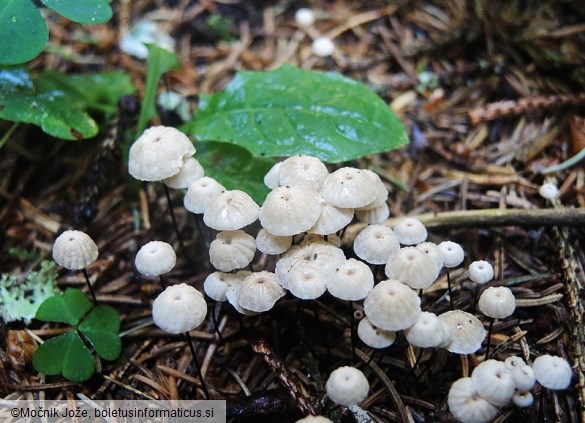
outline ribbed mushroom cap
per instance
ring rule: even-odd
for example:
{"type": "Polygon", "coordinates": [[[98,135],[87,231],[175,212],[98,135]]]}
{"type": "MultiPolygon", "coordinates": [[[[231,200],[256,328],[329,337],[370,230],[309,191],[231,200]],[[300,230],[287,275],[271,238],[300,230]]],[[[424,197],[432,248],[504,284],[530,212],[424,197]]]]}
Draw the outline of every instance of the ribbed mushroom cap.
{"type": "Polygon", "coordinates": [[[81,231],[73,230],[69,230],[62,233],[55,241],[53,245],[52,254],[54,261],[59,265],[70,270],[77,270],[84,269],[95,261],[99,254],[97,246],[90,236],[81,231]]]}
{"type": "Polygon", "coordinates": [[[371,264],[385,264],[393,253],[401,248],[397,238],[393,232],[389,227],[382,225],[369,225],[359,232],[354,241],[353,247],[356,255],[363,260],[371,264]]]}
{"type": "Polygon", "coordinates": [[[460,354],[470,354],[480,349],[482,342],[486,336],[486,332],[481,321],[471,314],[460,310],[453,310],[440,314],[438,317],[446,323],[450,330],[452,336],[451,341],[446,347],[447,351],[460,354]]]}
{"type": "Polygon", "coordinates": [[[434,261],[422,251],[414,247],[403,247],[393,253],[389,259],[385,266],[385,274],[391,279],[396,279],[414,289],[423,289],[429,287],[437,278],[439,274],[439,270],[434,261]]]}
{"type": "Polygon", "coordinates": [[[338,207],[347,208],[357,208],[366,206],[376,199],[377,193],[376,187],[372,183],[371,177],[366,173],[358,169],[350,167],[345,167],[337,170],[327,176],[323,184],[322,191],[323,198],[329,203],[338,207]]]}
{"type": "Polygon", "coordinates": [[[145,130],[145,131],[132,145],[129,151],[129,157],[128,166],[130,175],[139,180],[146,181],[159,181],[176,175],[180,170],[183,165],[184,158],[192,156],[196,151],[190,139],[184,134],[173,127],[155,126],[145,130]]]}
{"type": "Polygon", "coordinates": [[[443,265],[448,268],[455,267],[459,265],[463,262],[464,258],[464,251],[460,245],[454,242],[450,241],[443,241],[438,245],[439,251],[443,259],[443,265]]]}
{"type": "Polygon", "coordinates": [[[384,330],[396,331],[405,329],[413,325],[418,319],[421,312],[420,303],[420,299],[414,290],[396,280],[385,280],[376,285],[364,301],[364,312],[372,324],[384,330]]]}
{"type": "Polygon", "coordinates": [[[507,366],[512,376],[516,389],[521,390],[527,391],[532,389],[536,381],[536,377],[533,368],[526,364],[522,364],[511,368],[507,366]]]}
{"type": "Polygon", "coordinates": [[[222,302],[227,301],[226,293],[229,288],[242,282],[244,278],[250,274],[250,271],[239,271],[235,273],[226,273],[217,271],[208,275],[204,282],[203,289],[206,294],[215,301],[222,302]]]}
{"type": "Polygon", "coordinates": [[[471,379],[476,390],[480,396],[496,406],[503,406],[509,403],[511,400],[516,388],[511,374],[508,370],[503,362],[491,359],[481,363],[475,368],[471,374],[471,379]]]}
{"type": "Polygon", "coordinates": [[[542,185],[539,189],[539,194],[544,198],[551,201],[558,198],[559,196],[559,190],[557,186],[553,183],[547,182],[542,185]]]}
{"type": "Polygon", "coordinates": [[[331,373],[326,383],[327,396],[335,403],[339,405],[349,406],[358,404],[366,398],[369,390],[369,383],[363,372],[356,368],[348,366],[344,366],[336,369],[331,373]]]}
{"type": "Polygon", "coordinates": [[[257,315],[258,313],[247,309],[241,306],[238,302],[238,293],[240,288],[242,284],[231,285],[226,292],[226,297],[228,301],[234,308],[238,312],[243,315],[250,316],[257,315]]]}
{"type": "Polygon", "coordinates": [[[448,405],[451,412],[457,419],[464,423],[488,423],[496,416],[498,409],[478,394],[470,377],[459,379],[452,384],[448,394],[448,405]]]}
{"type": "Polygon", "coordinates": [[[326,289],[326,281],[327,277],[324,271],[312,262],[303,261],[303,262],[292,267],[291,267],[286,276],[286,288],[296,297],[302,299],[316,299],[325,293],[326,289]]]}
{"type": "Polygon", "coordinates": [[[406,217],[401,219],[400,219],[393,229],[400,243],[404,245],[415,245],[424,242],[427,237],[427,230],[420,220],[413,217],[406,217]]]}
{"type": "Polygon", "coordinates": [[[171,245],[162,241],[151,241],[142,246],[137,253],[135,260],[135,265],[138,271],[143,275],[150,277],[156,277],[168,272],[173,269],[176,263],[176,255],[171,245]]]}
{"type": "Polygon", "coordinates": [[[357,335],[367,346],[378,349],[385,348],[393,344],[396,338],[396,333],[392,331],[383,330],[374,326],[366,316],[359,323],[357,329],[357,335]]]}
{"type": "Polygon", "coordinates": [[[501,286],[499,287],[490,287],[483,291],[478,302],[478,309],[484,314],[489,317],[501,319],[508,317],[513,314],[516,306],[515,298],[511,290],[506,287],[501,286]]]}
{"type": "Polygon", "coordinates": [[[374,286],[374,277],[368,265],[356,259],[351,258],[340,263],[331,277],[326,280],[327,289],[333,297],[348,301],[356,301],[365,298],[370,292],[374,286]]]}
{"type": "Polygon", "coordinates": [[[372,184],[376,190],[376,197],[368,204],[359,210],[372,209],[380,206],[387,203],[388,195],[388,191],[386,187],[380,178],[378,174],[370,170],[366,169],[360,170],[365,173],[369,177],[372,184]]]}
{"type": "Polygon", "coordinates": [[[321,207],[321,212],[319,217],[313,226],[307,232],[323,235],[327,235],[332,234],[344,228],[353,220],[354,210],[349,208],[342,208],[334,206],[321,199],[320,203],[321,207]]]}
{"type": "Polygon", "coordinates": [[[183,160],[183,165],[177,174],[169,178],[163,180],[164,184],[173,189],[181,189],[188,188],[191,183],[204,176],[204,170],[198,161],[198,160],[193,157],[188,157],[183,160]]]}
{"type": "Polygon", "coordinates": [[[282,162],[276,162],[278,163],[274,164],[264,177],[263,181],[266,186],[271,189],[274,189],[279,186],[279,176],[280,168],[282,164],[282,162]]]}
{"type": "Polygon", "coordinates": [[[292,236],[277,236],[272,234],[268,231],[262,227],[259,231],[256,237],[256,245],[257,249],[263,253],[273,255],[278,254],[282,254],[290,248],[292,244],[292,236]]]}
{"type": "Polygon", "coordinates": [[[356,209],[355,214],[359,221],[370,224],[380,224],[384,222],[389,216],[390,212],[387,203],[382,203],[382,204],[375,206],[371,208],[363,209],[356,209]]]}
{"type": "Polygon", "coordinates": [[[415,324],[405,330],[405,335],[408,342],[412,345],[416,347],[422,348],[441,347],[449,343],[451,339],[451,333],[449,327],[433,313],[429,312],[422,312],[415,324]]]}
{"type": "Polygon", "coordinates": [[[414,247],[421,251],[435,262],[436,265],[439,270],[443,267],[443,260],[438,248],[436,244],[432,242],[425,242],[418,244],[414,247]]]}
{"type": "Polygon", "coordinates": [[[316,190],[320,189],[325,179],[329,173],[326,167],[321,160],[313,156],[299,155],[295,155],[284,160],[281,164],[279,171],[279,185],[283,186],[306,185],[310,188],[316,190]]]}
{"type": "Polygon", "coordinates": [[[225,231],[218,233],[215,239],[211,242],[209,250],[210,261],[213,266],[220,271],[227,272],[247,266],[253,259],[256,249],[255,241],[253,237],[240,230],[234,231],[225,231]]]}
{"type": "Polygon", "coordinates": [[[156,298],[153,304],[152,316],[156,325],[165,331],[174,334],[186,332],[195,328],[201,324],[205,318],[207,313],[207,304],[201,293],[191,286],[183,283],[169,286],[156,298]]]}
{"type": "Polygon", "coordinates": [[[524,408],[529,407],[533,404],[534,400],[533,396],[529,391],[517,390],[514,394],[512,398],[513,403],[518,407],[524,408]]]}
{"type": "Polygon", "coordinates": [[[272,190],[267,196],[259,212],[259,217],[261,225],[271,233],[278,236],[292,236],[309,230],[317,221],[321,213],[320,195],[317,192],[303,185],[289,186],[278,187],[272,190]]]}
{"type": "Polygon", "coordinates": [[[483,284],[488,282],[492,280],[494,275],[494,271],[492,266],[488,261],[479,260],[471,263],[468,269],[468,273],[470,280],[479,284],[483,284]]]}
{"type": "Polygon", "coordinates": [[[263,312],[271,309],[277,300],[286,294],[286,291],[278,284],[275,273],[265,271],[250,273],[239,286],[237,293],[237,301],[240,306],[254,312],[263,312]]]}
{"type": "Polygon", "coordinates": [[[304,418],[296,421],[296,423],[333,423],[331,420],[325,417],[321,416],[308,416],[304,418]]]}
{"type": "Polygon", "coordinates": [[[209,227],[221,231],[231,231],[240,229],[254,222],[258,219],[259,206],[254,201],[247,193],[239,190],[232,190],[222,192],[210,202],[204,213],[203,217],[204,223],[209,227]]]}
{"type": "Polygon", "coordinates": [[[206,210],[211,202],[216,198],[224,191],[227,189],[214,179],[210,177],[203,176],[190,184],[184,198],[184,205],[187,210],[196,214],[203,214],[206,210]]]}
{"type": "Polygon", "coordinates": [[[563,358],[558,356],[546,355],[541,355],[535,359],[532,365],[536,378],[539,384],[548,389],[555,390],[562,390],[569,387],[573,374],[570,364],[563,358]]]}

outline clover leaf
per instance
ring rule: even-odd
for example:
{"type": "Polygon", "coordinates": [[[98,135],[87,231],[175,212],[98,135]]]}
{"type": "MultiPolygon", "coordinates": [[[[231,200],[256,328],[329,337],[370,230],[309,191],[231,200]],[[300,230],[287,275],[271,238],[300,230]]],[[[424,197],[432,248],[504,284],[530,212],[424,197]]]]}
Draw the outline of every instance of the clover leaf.
{"type": "Polygon", "coordinates": [[[117,311],[109,305],[93,305],[80,290],[69,288],[63,294],[49,298],[42,303],[37,312],[37,319],[45,321],[68,323],[73,327],[68,332],[46,341],[38,348],[33,358],[33,365],[36,370],[47,375],[56,375],[61,374],[68,379],[75,382],[81,382],[89,379],[95,371],[95,364],[94,353],[105,360],[112,361],[117,359],[121,352],[121,341],[119,336],[120,324],[120,317],[117,311]]]}

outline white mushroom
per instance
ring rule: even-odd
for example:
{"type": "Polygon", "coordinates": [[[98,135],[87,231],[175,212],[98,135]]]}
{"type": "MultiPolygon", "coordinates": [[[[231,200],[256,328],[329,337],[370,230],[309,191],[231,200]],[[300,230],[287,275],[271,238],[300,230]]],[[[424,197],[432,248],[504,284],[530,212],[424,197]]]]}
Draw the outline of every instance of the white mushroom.
{"type": "Polygon", "coordinates": [[[376,225],[369,225],[359,232],[354,241],[353,248],[357,256],[368,263],[377,265],[387,263],[390,257],[395,251],[399,250],[400,246],[397,238],[391,229],[387,226],[374,224],[376,225]]]}
{"type": "Polygon", "coordinates": [[[224,191],[211,201],[205,211],[203,217],[204,223],[209,227],[221,231],[231,231],[240,229],[254,222],[258,219],[259,206],[254,201],[247,193],[239,190],[233,190],[229,191],[224,191]]]}
{"type": "Polygon", "coordinates": [[[171,177],[164,179],[162,182],[170,188],[177,189],[181,189],[188,188],[191,183],[204,176],[204,170],[198,161],[198,160],[193,157],[188,157],[183,159],[183,165],[178,173],[171,177]]]}
{"type": "Polygon", "coordinates": [[[165,331],[174,334],[187,332],[195,328],[201,324],[205,318],[207,313],[207,304],[201,293],[191,286],[183,283],[167,287],[154,301],[152,313],[155,324],[165,331]]]}
{"type": "Polygon", "coordinates": [[[75,230],[69,230],[62,233],[54,242],[52,252],[53,258],[57,264],[69,270],[80,270],[85,268],[96,261],[99,254],[97,246],[90,236],[81,231],[75,230]]]}
{"type": "Polygon", "coordinates": [[[486,336],[486,332],[481,321],[471,314],[460,310],[453,310],[440,314],[438,317],[446,323],[450,330],[452,337],[450,343],[445,347],[448,351],[460,354],[470,354],[480,349],[482,342],[486,336]]]}
{"type": "Polygon", "coordinates": [[[548,389],[555,390],[562,390],[569,387],[572,377],[572,369],[568,362],[563,357],[548,355],[541,355],[535,359],[532,365],[536,378],[539,384],[548,389]]]}
{"type": "Polygon", "coordinates": [[[485,399],[478,394],[470,377],[459,379],[452,384],[448,394],[448,405],[451,412],[457,419],[464,423],[488,423],[496,416],[498,409],[485,399]]]}
{"type": "Polygon", "coordinates": [[[326,383],[327,396],[335,403],[339,405],[349,406],[358,404],[366,398],[369,390],[369,383],[363,372],[354,367],[344,366],[336,369],[331,373],[326,383]]]}
{"type": "Polygon", "coordinates": [[[271,309],[279,298],[285,295],[286,291],[278,284],[275,274],[266,271],[252,273],[246,277],[237,290],[237,301],[240,306],[248,310],[255,312],[263,312],[271,309]]]}
{"type": "Polygon", "coordinates": [[[253,259],[256,249],[255,241],[253,237],[240,230],[234,231],[225,231],[218,233],[215,239],[211,242],[209,250],[210,261],[213,266],[220,271],[227,272],[247,266],[253,259]]]}
{"type": "Polygon", "coordinates": [[[413,245],[421,243],[425,241],[427,237],[427,231],[425,227],[419,219],[412,217],[405,217],[400,219],[393,229],[395,234],[398,238],[399,242],[404,245],[413,245]]]}
{"type": "Polygon", "coordinates": [[[196,214],[203,214],[213,200],[219,196],[222,192],[226,190],[224,186],[211,177],[204,176],[190,183],[184,198],[184,206],[189,211],[196,214]]]}
{"type": "Polygon", "coordinates": [[[150,241],[139,249],[135,259],[135,265],[138,271],[142,274],[149,277],[154,277],[162,275],[173,269],[176,263],[176,255],[171,245],[162,241],[150,241]]]}
{"type": "Polygon", "coordinates": [[[359,323],[357,327],[357,334],[364,344],[368,345],[369,347],[378,349],[385,348],[393,344],[396,338],[396,332],[392,331],[383,330],[374,326],[366,316],[359,323]]]}
{"type": "Polygon", "coordinates": [[[386,280],[377,284],[368,295],[364,301],[364,312],[373,325],[385,330],[395,331],[405,329],[411,326],[417,321],[421,311],[420,304],[420,300],[415,291],[399,281],[395,280],[386,280]]]}
{"type": "Polygon", "coordinates": [[[356,301],[365,298],[370,292],[374,286],[374,277],[369,267],[364,262],[351,258],[340,263],[331,277],[326,280],[327,289],[334,297],[348,301],[356,301]]]}
{"type": "Polygon", "coordinates": [[[330,204],[344,208],[357,208],[366,206],[376,199],[377,193],[376,187],[372,183],[371,176],[357,168],[345,167],[337,170],[327,176],[323,184],[322,191],[323,198],[330,204]]]}

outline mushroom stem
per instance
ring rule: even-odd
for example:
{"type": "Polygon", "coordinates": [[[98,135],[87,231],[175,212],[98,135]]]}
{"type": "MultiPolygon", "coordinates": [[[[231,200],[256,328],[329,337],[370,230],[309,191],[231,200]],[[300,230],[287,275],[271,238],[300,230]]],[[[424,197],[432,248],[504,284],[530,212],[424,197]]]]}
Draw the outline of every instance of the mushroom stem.
{"type": "Polygon", "coordinates": [[[98,303],[96,296],[91,284],[89,276],[86,269],[84,268],[83,267],[82,271],[85,277],[86,281],[88,287],[94,303],[96,306],[98,303]]]}
{"type": "Polygon", "coordinates": [[[179,229],[170,194],[170,191],[167,185],[163,183],[164,190],[168,205],[174,230],[176,234],[179,245],[184,258],[188,263],[192,270],[196,273],[196,270],[188,254],[181,235],[179,229]]]}
{"type": "Polygon", "coordinates": [[[191,352],[198,376],[201,382],[201,385],[204,392],[205,398],[207,401],[210,397],[208,390],[204,381],[200,366],[198,362],[190,333],[187,330],[185,333],[185,337],[186,337],[188,342],[189,348],[191,352]]]}
{"type": "Polygon", "coordinates": [[[318,312],[316,307],[312,307],[313,313],[317,322],[318,322],[319,327],[323,334],[323,339],[328,356],[329,359],[332,360],[332,357],[330,349],[329,342],[326,336],[326,332],[322,328],[322,323],[319,317],[318,312]]]}
{"type": "Polygon", "coordinates": [[[493,327],[495,320],[495,318],[490,318],[490,322],[487,335],[487,343],[485,356],[484,360],[488,360],[489,356],[491,340],[491,336],[493,327]]]}
{"type": "Polygon", "coordinates": [[[448,269],[447,270],[447,279],[449,296],[450,306],[451,310],[454,310],[454,303],[452,291],[451,281],[450,277],[450,273],[448,269]]]}
{"type": "Polygon", "coordinates": [[[219,342],[223,342],[223,338],[221,333],[217,319],[216,313],[217,311],[218,315],[221,310],[222,303],[214,300],[212,300],[213,304],[211,316],[212,316],[212,319],[216,333],[217,333],[219,342]]]}
{"type": "Polygon", "coordinates": [[[163,274],[162,274],[158,276],[160,277],[159,278],[163,291],[167,288],[168,284],[167,286],[166,280],[163,274]]]}
{"type": "Polygon", "coordinates": [[[356,343],[355,336],[356,338],[355,327],[355,319],[354,314],[353,301],[349,301],[350,315],[350,335],[352,350],[352,359],[354,363],[355,363],[357,359],[356,352],[356,343]]]}

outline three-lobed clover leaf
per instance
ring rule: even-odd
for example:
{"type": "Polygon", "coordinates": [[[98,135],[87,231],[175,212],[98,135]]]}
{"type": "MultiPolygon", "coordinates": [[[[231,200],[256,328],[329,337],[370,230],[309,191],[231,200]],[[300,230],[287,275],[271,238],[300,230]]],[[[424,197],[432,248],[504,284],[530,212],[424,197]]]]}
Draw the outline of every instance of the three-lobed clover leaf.
{"type": "MultiPolygon", "coordinates": [[[[3,41],[0,45],[0,64],[6,65],[21,64],[34,58],[42,51],[48,39],[49,31],[44,19],[33,0],[1,0],[0,5],[0,37],[3,41]]],[[[90,24],[97,24],[106,22],[112,17],[111,0],[41,0],[40,3],[71,20],[79,23],[90,24]]]]}
{"type": "Polygon", "coordinates": [[[61,374],[68,379],[75,382],[81,382],[89,379],[95,371],[95,361],[91,348],[101,358],[110,361],[116,360],[121,352],[121,341],[118,334],[120,329],[120,317],[117,311],[109,305],[102,304],[94,306],[80,290],[69,288],[63,294],[49,298],[42,303],[37,312],[36,318],[45,321],[66,323],[72,326],[71,330],[63,334],[45,341],[38,349],[33,357],[33,365],[36,370],[47,375],[56,375],[61,374]]]}

